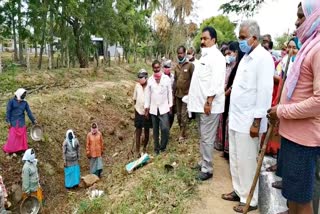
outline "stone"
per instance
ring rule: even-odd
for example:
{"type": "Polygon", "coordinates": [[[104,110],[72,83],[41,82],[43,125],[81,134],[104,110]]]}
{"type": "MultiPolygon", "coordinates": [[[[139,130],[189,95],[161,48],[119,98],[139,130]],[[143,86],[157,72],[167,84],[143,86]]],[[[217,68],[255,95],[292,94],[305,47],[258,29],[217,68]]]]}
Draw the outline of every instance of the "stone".
{"type": "Polygon", "coordinates": [[[117,136],[120,141],[124,140],[123,139],[123,135],[120,133],[118,133],[117,136]]]}
{"type": "Polygon", "coordinates": [[[107,130],[107,131],[109,135],[114,135],[115,133],[115,128],[112,127],[107,130]]]}
{"type": "Polygon", "coordinates": [[[99,177],[93,174],[90,174],[82,177],[81,178],[85,184],[86,187],[90,187],[91,186],[100,180],[99,177]]]}

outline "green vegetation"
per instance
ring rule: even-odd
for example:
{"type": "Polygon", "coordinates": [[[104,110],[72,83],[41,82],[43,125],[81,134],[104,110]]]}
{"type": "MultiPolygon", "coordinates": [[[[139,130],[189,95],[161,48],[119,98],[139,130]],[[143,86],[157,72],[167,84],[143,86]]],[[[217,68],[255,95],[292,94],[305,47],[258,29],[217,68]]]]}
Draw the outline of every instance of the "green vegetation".
{"type": "Polygon", "coordinates": [[[209,19],[204,20],[200,27],[200,29],[194,40],[194,45],[197,50],[199,50],[201,41],[200,40],[202,32],[202,29],[208,26],[214,27],[217,32],[218,42],[220,44],[223,42],[227,42],[234,41],[236,40],[235,29],[236,25],[230,21],[228,17],[220,15],[218,16],[209,18],[209,19]]]}

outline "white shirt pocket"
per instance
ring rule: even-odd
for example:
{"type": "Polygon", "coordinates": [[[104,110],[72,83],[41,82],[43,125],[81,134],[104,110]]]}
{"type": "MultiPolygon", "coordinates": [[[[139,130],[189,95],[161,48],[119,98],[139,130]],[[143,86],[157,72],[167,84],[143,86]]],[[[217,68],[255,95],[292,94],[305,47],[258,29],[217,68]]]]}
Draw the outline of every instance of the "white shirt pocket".
{"type": "Polygon", "coordinates": [[[209,66],[204,63],[199,63],[199,79],[202,81],[208,81],[211,77],[211,71],[209,67],[209,66]]]}

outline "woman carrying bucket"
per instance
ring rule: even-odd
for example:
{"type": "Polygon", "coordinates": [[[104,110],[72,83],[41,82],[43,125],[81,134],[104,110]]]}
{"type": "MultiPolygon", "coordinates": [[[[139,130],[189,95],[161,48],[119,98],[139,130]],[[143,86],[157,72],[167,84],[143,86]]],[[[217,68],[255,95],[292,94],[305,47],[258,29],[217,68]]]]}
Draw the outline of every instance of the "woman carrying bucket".
{"type": "Polygon", "coordinates": [[[10,100],[7,105],[6,117],[6,121],[8,125],[9,129],[9,133],[8,137],[7,142],[3,147],[4,153],[14,153],[22,151],[26,151],[28,149],[27,134],[27,130],[25,122],[25,111],[27,114],[33,125],[36,121],[31,111],[28,103],[25,99],[27,92],[24,88],[19,88],[15,93],[15,97],[10,100]]]}

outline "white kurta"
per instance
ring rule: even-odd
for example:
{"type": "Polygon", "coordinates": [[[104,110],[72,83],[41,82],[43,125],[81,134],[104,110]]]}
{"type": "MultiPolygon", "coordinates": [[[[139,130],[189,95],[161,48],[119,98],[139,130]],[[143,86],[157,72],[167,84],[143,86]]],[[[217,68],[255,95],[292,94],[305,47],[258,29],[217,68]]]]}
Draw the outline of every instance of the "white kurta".
{"type": "MultiPolygon", "coordinates": [[[[266,132],[267,128],[267,110],[271,107],[273,87],[274,63],[270,53],[259,45],[250,54],[244,56],[239,65],[232,89],[231,95],[229,117],[229,146],[230,168],[234,190],[240,198],[242,203],[246,203],[246,202],[255,173],[257,165],[257,161],[256,159],[258,155],[260,138],[251,138],[250,133],[250,128],[255,118],[262,118],[260,129],[260,133],[266,132]]],[[[258,186],[257,186],[251,202],[251,206],[256,206],[258,203],[258,186]]]]}
{"type": "Polygon", "coordinates": [[[209,96],[215,96],[214,100],[213,100],[211,113],[217,114],[223,112],[224,110],[225,99],[224,90],[226,67],[225,59],[220,51],[214,46],[210,48],[204,48],[202,51],[202,57],[198,60],[194,62],[195,68],[193,73],[188,96],[188,110],[192,112],[199,113],[204,113],[204,106],[209,96]]]}
{"type": "Polygon", "coordinates": [[[239,65],[233,84],[230,101],[229,122],[229,128],[235,131],[249,134],[252,123],[255,118],[262,118],[260,130],[260,134],[266,132],[267,128],[267,110],[271,107],[273,87],[274,63],[270,53],[259,45],[252,51],[250,55],[245,55],[239,65]]]}

